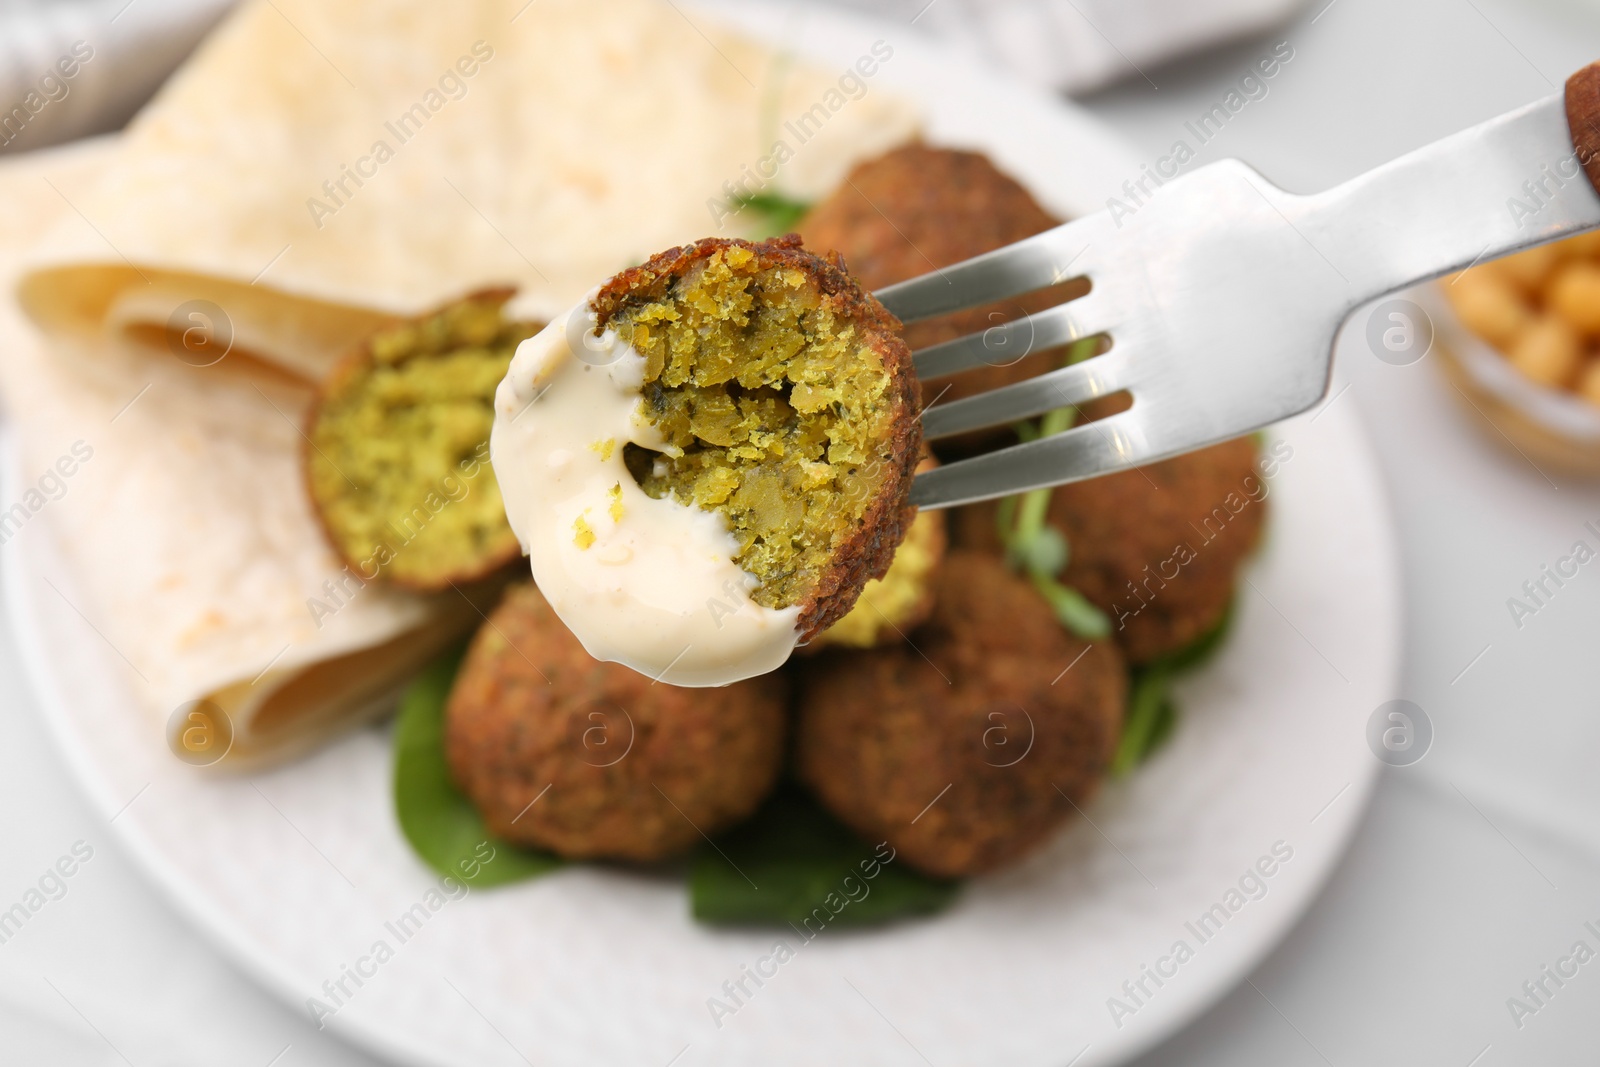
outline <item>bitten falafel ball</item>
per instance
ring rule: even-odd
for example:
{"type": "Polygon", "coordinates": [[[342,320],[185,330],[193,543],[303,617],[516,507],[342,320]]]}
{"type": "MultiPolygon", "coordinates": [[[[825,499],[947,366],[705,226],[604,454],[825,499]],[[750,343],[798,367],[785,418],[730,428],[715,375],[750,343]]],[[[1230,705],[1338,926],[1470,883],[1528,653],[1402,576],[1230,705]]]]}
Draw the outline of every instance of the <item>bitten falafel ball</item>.
{"type": "Polygon", "coordinates": [[[922,511],[917,514],[885,575],[868,582],[850,612],[816,637],[807,648],[818,649],[833,647],[866,649],[895,640],[924,621],[933,609],[932,578],[946,550],[945,517],[943,511],[922,511]]]}
{"type": "MultiPolygon", "coordinates": [[[[811,248],[838,251],[861,284],[873,290],[942,268],[1056,227],[1062,223],[1037,203],[1029,192],[981,154],[913,143],[858,165],[841,187],[802,218],[796,228],[811,248]]],[[[1043,291],[906,326],[904,336],[912,351],[986,330],[1000,322],[1045,310],[1062,297],[1043,291]]],[[[995,362],[927,385],[942,404],[1025,379],[1047,368],[1052,358],[1039,352],[1017,360],[997,352],[995,362]]]]}
{"type": "Polygon", "coordinates": [[[591,659],[531,583],[513,588],[474,638],[446,707],[445,750],[454,780],[483,815],[491,832],[509,841],[541,847],[567,857],[649,862],[672,856],[751,814],[772,789],[783,759],[786,681],[776,673],[718,688],[691,690],[657,684],[625,667],[591,659]]]}
{"type": "Polygon", "coordinates": [[[1094,792],[1115,751],[1123,714],[1127,673],[1110,643],[1086,644],[1065,632],[1042,597],[992,555],[957,551],[947,558],[936,582],[934,614],[903,646],[822,656],[802,668],[794,757],[797,773],[833,814],[870,840],[887,840],[908,864],[934,876],[950,877],[981,873],[1017,859],[1041,842],[1094,792]]]}
{"type": "Polygon", "coordinates": [[[306,485],[323,527],[337,553],[366,579],[380,574],[391,583],[420,591],[434,591],[486,577],[521,555],[519,543],[507,522],[488,453],[494,393],[520,341],[536,332],[537,324],[505,320],[501,310],[512,289],[479,291],[428,316],[383,329],[342,361],[324,383],[309,415],[304,456],[306,485]]]}
{"type": "Polygon", "coordinates": [[[920,449],[919,400],[910,354],[899,334],[900,324],[833,259],[813,255],[792,235],[763,242],[709,239],[662,253],[610,280],[593,300],[599,328],[611,330],[644,359],[643,413],[665,440],[654,454],[630,445],[626,459],[647,494],[722,513],[739,545],[734,561],[760,582],[750,597],[765,608],[801,607],[796,627],[803,642],[847,614],[866,582],[884,575],[915,513],[907,500],[920,449]]]}
{"type": "MultiPolygon", "coordinates": [[[[818,636],[806,647],[814,651],[829,647],[870,648],[898,639],[927,619],[933,608],[933,578],[945,555],[947,545],[946,516],[943,510],[919,511],[898,548],[886,575],[868,582],[851,611],[818,636]]],[[[930,456],[917,467],[918,473],[938,466],[930,456]]]]}
{"type": "MultiPolygon", "coordinates": [[[[1266,514],[1266,484],[1257,467],[1258,451],[1253,438],[1245,437],[1135,469],[1053,488],[1046,520],[1065,535],[1070,557],[1060,578],[1107,614],[1114,639],[1131,663],[1144,664],[1190,645],[1220,624],[1232,600],[1239,570],[1259,541],[1266,514]]],[[[952,542],[966,548],[1000,551],[996,504],[986,503],[955,509],[950,517],[952,542]]]]}

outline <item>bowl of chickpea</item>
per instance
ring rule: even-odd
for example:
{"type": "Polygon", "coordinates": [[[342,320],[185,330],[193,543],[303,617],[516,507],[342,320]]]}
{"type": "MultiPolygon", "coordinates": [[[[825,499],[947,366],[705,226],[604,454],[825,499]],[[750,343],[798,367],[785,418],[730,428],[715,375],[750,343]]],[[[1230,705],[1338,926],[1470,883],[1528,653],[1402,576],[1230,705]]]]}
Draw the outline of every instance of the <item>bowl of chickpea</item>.
{"type": "Polygon", "coordinates": [[[1600,476],[1600,230],[1471,267],[1437,283],[1443,299],[1435,325],[1436,341],[1446,372],[1473,409],[1531,461],[1573,473],[1600,476]]]}

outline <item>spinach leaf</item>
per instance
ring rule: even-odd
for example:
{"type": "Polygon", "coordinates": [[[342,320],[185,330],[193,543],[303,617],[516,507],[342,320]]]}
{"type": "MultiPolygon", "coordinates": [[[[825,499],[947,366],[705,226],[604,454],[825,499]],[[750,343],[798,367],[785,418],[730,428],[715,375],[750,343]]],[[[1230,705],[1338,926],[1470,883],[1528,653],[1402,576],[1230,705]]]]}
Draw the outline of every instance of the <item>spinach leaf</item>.
{"type": "MultiPolygon", "coordinates": [[[[1069,561],[1072,550],[1064,534],[1047,521],[1052,489],[1045,488],[1002,499],[998,508],[1000,535],[1009,567],[1022,571],[1050,604],[1061,625],[1083,641],[1102,641],[1111,634],[1110,618],[1075,589],[1057,580],[1069,561]]],[[[1048,411],[1037,423],[1023,421],[1013,427],[1021,441],[1029,442],[1062,433],[1073,427],[1080,412],[1075,406],[1048,411]]],[[[1065,367],[1093,356],[1099,350],[1100,339],[1091,336],[1072,343],[1062,360],[1065,367]]]]}
{"type": "Polygon", "coordinates": [[[1177,710],[1170,694],[1170,684],[1174,676],[1197,668],[1212,658],[1224,643],[1231,627],[1234,606],[1231,602],[1217,624],[1190,644],[1146,665],[1131,669],[1128,702],[1122,735],[1110,769],[1113,776],[1122,777],[1151,756],[1169,737],[1176,724],[1177,710]]]}
{"type": "Polygon", "coordinates": [[[1231,629],[1234,613],[1234,602],[1230,601],[1219,620],[1211,629],[1188,645],[1164,656],[1155,664],[1175,673],[1193,670],[1207,662],[1214,656],[1225,642],[1231,629]]]}
{"type": "Polygon", "coordinates": [[[563,863],[551,854],[508,843],[490,834],[478,812],[456,788],[449,775],[443,748],[444,708],[465,650],[460,648],[431,663],[405,691],[394,731],[394,803],[402,832],[420,858],[438,873],[458,878],[479,889],[543,875],[563,863]]]}
{"type": "Polygon", "coordinates": [[[819,805],[796,785],[784,784],[751,819],[699,849],[690,866],[691,913],[702,922],[717,924],[796,924],[808,935],[828,926],[860,926],[939,911],[954,899],[960,883],[933,879],[914,872],[897,859],[889,847],[869,845],[821,809],[819,805]]]}
{"type": "Polygon", "coordinates": [[[784,235],[792,231],[796,223],[809,211],[812,204],[775,193],[759,193],[754,195],[738,197],[734,200],[740,214],[748,209],[753,217],[751,222],[757,239],[784,235]]]}
{"type": "Polygon", "coordinates": [[[1130,673],[1129,699],[1124,719],[1123,731],[1110,767],[1113,777],[1124,776],[1149,757],[1170,734],[1176,720],[1176,709],[1169,692],[1170,671],[1156,667],[1135,670],[1130,673]]]}

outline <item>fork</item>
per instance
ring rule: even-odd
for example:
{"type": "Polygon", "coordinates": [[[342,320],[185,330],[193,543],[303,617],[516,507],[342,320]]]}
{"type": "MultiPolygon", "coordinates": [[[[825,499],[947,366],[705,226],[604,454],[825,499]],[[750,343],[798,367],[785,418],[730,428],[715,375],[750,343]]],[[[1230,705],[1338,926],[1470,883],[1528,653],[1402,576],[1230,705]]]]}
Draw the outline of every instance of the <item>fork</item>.
{"type": "Polygon", "coordinates": [[[1287,194],[1238,159],[1219,161],[1163,183],[1131,209],[1103,210],[973,259],[882,289],[875,295],[904,323],[958,311],[1077,279],[1088,279],[1088,295],[994,328],[916,352],[919,379],[940,378],[992,362],[993,352],[1040,351],[1090,337],[1110,337],[1109,351],[1024,381],[924,410],[924,437],[934,439],[1021,420],[1126,390],[1133,396],[1129,410],[1060,433],[962,460],[916,475],[910,499],[924,508],[947,507],[1080,480],[1155,461],[1238,436],[1309,409],[1327,393],[1336,331],[1354,309],[1384,294],[1518,250],[1600,226],[1600,62],[1575,73],[1558,94],[1423,147],[1322,193],[1287,194]]]}

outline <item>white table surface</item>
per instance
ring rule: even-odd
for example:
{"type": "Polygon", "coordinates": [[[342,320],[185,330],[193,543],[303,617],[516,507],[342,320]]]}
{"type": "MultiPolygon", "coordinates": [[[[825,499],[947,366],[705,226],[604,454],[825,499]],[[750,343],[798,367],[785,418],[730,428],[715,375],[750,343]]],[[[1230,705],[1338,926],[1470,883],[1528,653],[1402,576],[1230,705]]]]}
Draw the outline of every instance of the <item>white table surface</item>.
{"type": "MultiPolygon", "coordinates": [[[[1540,472],[1489,441],[1442,382],[1432,356],[1408,368],[1384,365],[1352,343],[1340,369],[1352,386],[1337,402],[1357,405],[1378,446],[1402,539],[1408,609],[1404,675],[1396,695],[1419,703],[1435,725],[1433,750],[1417,765],[1387,770],[1347,859],[1302,923],[1245,983],[1201,1019],[1139,1062],[1144,1065],[1559,1065],[1600,1063],[1600,957],[1588,963],[1518,1028],[1506,1002],[1581,939],[1599,952],[1600,916],[1600,567],[1587,567],[1518,631],[1505,601],[1600,519],[1600,486],[1540,472]]],[[[80,838],[95,850],[57,899],[0,947],[0,1064],[295,1067],[376,1063],[264,993],[186,926],[120,855],[113,831],[80,798],[19,677],[11,634],[0,636],[0,910],[10,906],[80,838]]],[[[1147,73],[1086,101],[1155,159],[1273,43],[1289,40],[1296,58],[1209,146],[1201,160],[1237,154],[1292,191],[1317,190],[1435,138],[1557,90],[1569,71],[1600,55],[1600,6],[1540,0],[1338,0],[1268,37],[1147,73]]]]}

